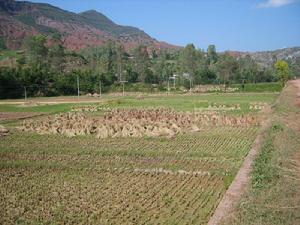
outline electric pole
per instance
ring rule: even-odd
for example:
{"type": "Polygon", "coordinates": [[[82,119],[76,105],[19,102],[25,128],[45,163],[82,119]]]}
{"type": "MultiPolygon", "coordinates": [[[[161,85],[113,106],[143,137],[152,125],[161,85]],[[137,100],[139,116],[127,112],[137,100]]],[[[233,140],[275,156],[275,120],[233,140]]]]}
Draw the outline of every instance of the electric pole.
{"type": "Polygon", "coordinates": [[[122,96],[125,96],[125,83],[128,81],[121,81],[119,82],[123,85],[122,86],[123,91],[122,96]]]}
{"type": "Polygon", "coordinates": [[[79,77],[77,73],[77,88],[78,94],[77,92],[78,97],[77,95],[79,101],[80,92],[79,81],[79,77]]]}
{"type": "Polygon", "coordinates": [[[24,93],[25,101],[27,101],[27,91],[25,85],[24,87],[24,93]]]}
{"type": "Polygon", "coordinates": [[[99,82],[99,97],[100,99],[102,94],[101,83],[101,79],[99,82]]]}
{"type": "Polygon", "coordinates": [[[167,85],[168,85],[167,89],[167,93],[169,96],[170,87],[169,83],[169,79],[168,78],[167,85]]]}

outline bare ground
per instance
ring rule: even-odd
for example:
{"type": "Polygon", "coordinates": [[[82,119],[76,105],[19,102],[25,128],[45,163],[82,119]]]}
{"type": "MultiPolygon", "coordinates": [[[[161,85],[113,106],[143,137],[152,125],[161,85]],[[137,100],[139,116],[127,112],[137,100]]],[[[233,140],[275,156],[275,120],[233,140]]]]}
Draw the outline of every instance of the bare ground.
{"type": "Polygon", "coordinates": [[[30,118],[43,115],[44,114],[39,113],[25,112],[0,112],[0,122],[3,121],[17,120],[30,118]]]}

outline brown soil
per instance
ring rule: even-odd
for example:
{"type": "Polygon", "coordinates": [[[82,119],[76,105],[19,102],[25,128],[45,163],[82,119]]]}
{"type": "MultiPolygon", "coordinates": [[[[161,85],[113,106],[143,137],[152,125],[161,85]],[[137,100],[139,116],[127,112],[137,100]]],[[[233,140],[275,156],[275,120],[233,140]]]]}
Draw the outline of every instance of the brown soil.
{"type": "Polygon", "coordinates": [[[3,121],[16,120],[30,118],[37,116],[44,115],[40,113],[18,112],[0,112],[0,121],[3,121]]]}
{"type": "Polygon", "coordinates": [[[299,108],[300,106],[300,80],[293,80],[291,83],[296,87],[298,88],[298,92],[296,94],[296,104],[299,108]]]}
{"type": "Polygon", "coordinates": [[[80,98],[79,100],[76,98],[66,98],[44,99],[40,98],[42,99],[37,99],[29,101],[11,100],[9,100],[1,101],[0,104],[9,105],[16,105],[29,106],[46,105],[71,103],[97,103],[101,101],[100,99],[94,98],[80,98]]]}

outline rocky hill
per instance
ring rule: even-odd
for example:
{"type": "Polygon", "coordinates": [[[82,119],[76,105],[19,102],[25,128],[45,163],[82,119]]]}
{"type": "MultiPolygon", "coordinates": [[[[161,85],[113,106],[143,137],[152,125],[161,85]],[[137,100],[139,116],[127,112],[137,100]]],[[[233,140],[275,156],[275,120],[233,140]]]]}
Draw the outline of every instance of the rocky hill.
{"type": "Polygon", "coordinates": [[[273,51],[267,51],[251,53],[250,52],[250,56],[263,67],[267,67],[272,65],[278,60],[284,60],[291,61],[293,64],[300,56],[300,47],[295,47],[293,48],[288,48],[280,49],[273,51]]]}
{"type": "Polygon", "coordinates": [[[13,49],[17,49],[21,47],[23,41],[26,37],[38,34],[42,34],[49,35],[53,33],[59,33],[62,35],[65,47],[71,50],[79,50],[86,47],[102,45],[109,40],[113,40],[124,44],[125,48],[129,49],[141,44],[154,47],[158,49],[163,48],[178,48],[164,42],[160,42],[151,37],[143,31],[134,27],[118,25],[102,14],[93,10],[88,11],[78,14],[66,11],[48,4],[34,3],[21,1],[7,0],[0,0],[0,37],[4,42],[7,48],[13,49]]]}
{"type": "Polygon", "coordinates": [[[246,55],[250,55],[252,59],[258,63],[263,68],[271,66],[278,60],[283,60],[290,61],[292,64],[299,60],[300,56],[300,47],[292,47],[294,48],[289,48],[279,49],[274,51],[270,51],[250,52],[246,52],[228,51],[229,54],[233,56],[238,58],[241,57],[245,57],[246,55]]]}

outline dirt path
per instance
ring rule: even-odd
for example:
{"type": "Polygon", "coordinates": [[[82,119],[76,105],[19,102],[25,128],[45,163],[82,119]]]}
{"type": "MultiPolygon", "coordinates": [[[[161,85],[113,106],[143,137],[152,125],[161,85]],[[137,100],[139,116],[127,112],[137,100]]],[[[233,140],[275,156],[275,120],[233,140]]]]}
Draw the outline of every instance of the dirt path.
{"type": "Polygon", "coordinates": [[[61,99],[53,100],[45,99],[45,100],[19,101],[15,100],[17,101],[11,100],[13,101],[2,101],[1,100],[0,105],[28,105],[33,104],[31,105],[38,104],[42,105],[45,104],[49,105],[54,104],[58,104],[79,103],[96,103],[103,102],[103,100],[101,99],[79,99],[81,100],[73,99],[75,100],[69,99],[61,99]]]}
{"type": "Polygon", "coordinates": [[[296,104],[299,108],[300,106],[300,79],[296,80],[291,81],[291,82],[294,86],[298,88],[298,92],[296,94],[296,104]]]}
{"type": "Polygon", "coordinates": [[[35,117],[39,116],[44,115],[43,113],[39,113],[25,112],[0,112],[0,122],[5,121],[15,120],[26,119],[35,117]]]}

